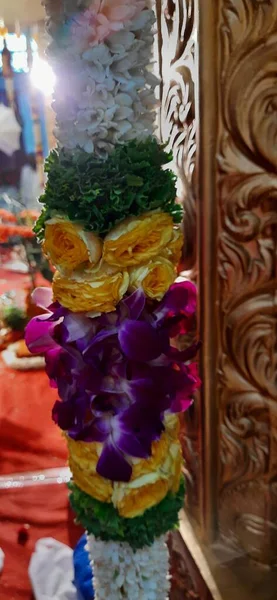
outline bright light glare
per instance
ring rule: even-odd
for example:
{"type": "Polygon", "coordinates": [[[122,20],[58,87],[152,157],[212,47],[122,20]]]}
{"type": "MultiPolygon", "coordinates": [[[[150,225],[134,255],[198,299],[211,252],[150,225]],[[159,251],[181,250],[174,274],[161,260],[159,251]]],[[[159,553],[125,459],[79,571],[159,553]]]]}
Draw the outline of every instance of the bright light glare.
{"type": "Polygon", "coordinates": [[[34,86],[38,89],[43,92],[45,96],[50,96],[53,92],[55,81],[55,76],[49,64],[45,61],[38,57],[34,58],[33,66],[31,72],[31,79],[34,86]]]}

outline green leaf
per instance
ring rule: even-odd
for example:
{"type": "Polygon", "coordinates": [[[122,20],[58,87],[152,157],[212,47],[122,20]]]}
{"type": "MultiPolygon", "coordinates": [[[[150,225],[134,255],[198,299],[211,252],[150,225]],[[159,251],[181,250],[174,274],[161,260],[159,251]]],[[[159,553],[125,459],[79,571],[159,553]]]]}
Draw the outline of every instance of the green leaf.
{"type": "MultiPolygon", "coordinates": [[[[134,187],[141,187],[143,184],[143,180],[141,177],[133,175],[127,175],[126,180],[128,185],[134,187]]],[[[118,190],[117,193],[119,192],[118,190]]]]}
{"type": "Polygon", "coordinates": [[[108,503],[102,503],[88,495],[81,490],[72,482],[69,484],[71,505],[77,516],[78,520],[86,530],[97,538],[106,541],[112,540],[128,542],[133,549],[136,550],[145,546],[151,546],[156,538],[172,530],[178,526],[178,514],[184,503],[185,487],[183,478],[177,494],[169,493],[159,504],[145,511],[142,516],[128,519],[122,518],[112,504],[108,503]]]}
{"type": "Polygon", "coordinates": [[[81,222],[87,230],[96,232],[101,236],[105,236],[113,227],[127,217],[140,215],[145,212],[158,209],[172,215],[174,222],[179,223],[182,219],[182,207],[176,203],[175,175],[168,169],[163,169],[172,158],[154,138],[150,138],[142,142],[133,141],[115,147],[105,162],[93,154],[88,154],[80,149],[73,153],[63,150],[53,150],[45,164],[45,170],[48,176],[47,182],[44,193],[40,200],[44,208],[34,228],[35,233],[39,239],[43,239],[45,223],[54,213],[64,214],[71,220],[81,222]]]}
{"type": "Polygon", "coordinates": [[[26,325],[28,320],[26,315],[24,311],[16,306],[12,306],[5,309],[3,315],[3,321],[6,327],[7,327],[14,331],[24,331],[26,325]]]}

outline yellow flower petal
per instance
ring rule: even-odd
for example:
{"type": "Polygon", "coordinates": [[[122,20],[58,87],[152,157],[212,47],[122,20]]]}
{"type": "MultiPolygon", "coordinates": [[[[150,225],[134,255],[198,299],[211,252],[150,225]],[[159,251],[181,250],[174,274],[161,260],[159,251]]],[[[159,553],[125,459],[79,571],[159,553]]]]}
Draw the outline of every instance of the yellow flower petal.
{"type": "Polygon", "coordinates": [[[91,232],[85,232],[81,226],[60,217],[56,218],[48,221],[45,228],[45,240],[43,246],[44,252],[54,265],[61,273],[69,275],[76,269],[89,267],[89,265],[94,266],[98,263],[101,257],[103,243],[101,239],[91,232]]]}
{"type": "Polygon", "coordinates": [[[161,300],[169,288],[173,283],[176,277],[176,272],[172,263],[164,257],[158,257],[151,260],[146,264],[141,266],[131,268],[129,271],[130,281],[128,290],[133,291],[141,287],[142,287],[146,296],[152,299],[161,300]]]}
{"type": "Polygon", "coordinates": [[[179,491],[181,477],[182,473],[183,459],[181,446],[182,445],[178,444],[176,453],[174,457],[172,472],[170,480],[170,488],[173,493],[177,493],[178,489],[179,491]]]}
{"type": "Polygon", "coordinates": [[[173,231],[171,240],[166,247],[162,250],[161,255],[168,259],[176,266],[180,263],[182,255],[182,250],[184,242],[183,234],[180,228],[175,227],[173,231]]]}
{"type": "Polygon", "coordinates": [[[128,518],[133,518],[142,514],[146,510],[159,503],[167,495],[168,491],[177,492],[179,488],[182,469],[182,454],[180,442],[178,440],[178,429],[176,416],[172,416],[175,418],[171,421],[171,426],[175,423],[174,427],[171,430],[171,436],[165,431],[160,440],[152,444],[152,455],[148,460],[132,461],[133,467],[132,477],[130,483],[114,483],[112,501],[114,505],[118,510],[121,516],[128,518]]]}
{"type": "Polygon", "coordinates": [[[167,479],[158,479],[156,482],[147,484],[142,487],[131,489],[125,494],[121,500],[117,502],[117,508],[120,515],[126,518],[133,518],[141,515],[148,509],[154,506],[163,500],[167,494],[169,489],[169,485],[167,479]]]}
{"type": "Polygon", "coordinates": [[[86,279],[78,278],[67,278],[56,272],[53,279],[53,297],[63,306],[69,309],[73,312],[110,312],[115,310],[116,306],[128,289],[129,277],[127,271],[123,272],[119,272],[111,268],[106,265],[102,265],[101,267],[85,274],[86,279]]]}
{"type": "Polygon", "coordinates": [[[158,255],[163,248],[168,244],[172,237],[173,227],[173,222],[172,217],[168,214],[160,212],[149,212],[137,217],[133,217],[124,221],[114,228],[106,237],[104,241],[103,253],[103,257],[106,262],[113,266],[126,267],[138,265],[147,261],[153,257],[158,255]]]}
{"type": "Polygon", "coordinates": [[[72,474],[74,483],[84,492],[102,502],[111,502],[113,489],[111,481],[108,480],[102,477],[96,472],[96,468],[100,453],[103,445],[95,443],[87,443],[73,440],[66,435],[69,451],[69,464],[72,474]]]}
{"type": "Polygon", "coordinates": [[[178,414],[166,414],[164,419],[164,423],[167,435],[169,436],[171,440],[178,440],[180,432],[180,418],[178,414]]]}
{"type": "Polygon", "coordinates": [[[168,453],[169,449],[170,439],[166,433],[164,432],[159,440],[152,443],[152,456],[148,459],[133,459],[132,462],[133,468],[132,477],[132,481],[146,474],[156,471],[159,465],[163,463],[168,453]]]}
{"type": "Polygon", "coordinates": [[[112,482],[98,475],[96,469],[103,445],[99,443],[87,443],[73,440],[66,435],[70,456],[69,463],[75,484],[81,489],[92,497],[104,502],[112,502],[122,517],[131,518],[141,515],[148,509],[154,506],[163,500],[169,491],[175,493],[179,490],[182,467],[182,453],[180,443],[178,439],[179,427],[179,417],[175,415],[167,415],[165,421],[165,430],[160,439],[152,444],[152,455],[148,460],[129,459],[133,467],[132,477],[129,483],[117,482],[112,482]]]}

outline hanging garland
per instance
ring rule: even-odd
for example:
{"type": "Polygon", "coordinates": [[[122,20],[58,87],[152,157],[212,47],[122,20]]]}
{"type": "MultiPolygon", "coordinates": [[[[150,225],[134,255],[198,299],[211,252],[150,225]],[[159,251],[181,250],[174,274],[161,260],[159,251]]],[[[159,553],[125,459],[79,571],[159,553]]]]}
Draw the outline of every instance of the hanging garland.
{"type": "Polygon", "coordinates": [[[190,282],[174,283],[182,247],[182,236],[178,225],[182,217],[180,206],[175,203],[175,175],[166,167],[171,159],[154,137],[156,100],[154,92],[157,80],[151,71],[154,14],[143,0],[65,0],[61,2],[45,0],[48,17],[48,29],[52,37],[48,55],[58,76],[54,104],[58,145],[46,162],[48,181],[41,202],[45,206],[34,228],[46,255],[56,268],[52,291],[39,289],[33,294],[36,302],[46,313],[32,320],[26,330],[26,341],[31,353],[45,353],[47,374],[59,397],[53,409],[53,419],[63,431],[68,444],[72,481],[70,485],[71,503],[79,521],[86,528],[93,567],[95,599],[166,600],[169,588],[166,533],[177,525],[184,494],[181,447],[179,440],[179,415],[191,405],[193,394],[199,383],[196,365],[193,361],[198,349],[197,343],[180,352],[172,341],[181,333],[186,333],[195,325],[196,289],[190,282]]]}

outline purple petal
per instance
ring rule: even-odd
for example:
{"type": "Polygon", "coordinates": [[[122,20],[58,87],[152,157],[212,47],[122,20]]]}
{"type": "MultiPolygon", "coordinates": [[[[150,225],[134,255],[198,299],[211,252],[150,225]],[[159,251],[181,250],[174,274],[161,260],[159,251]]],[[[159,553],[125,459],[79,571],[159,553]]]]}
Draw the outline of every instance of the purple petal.
{"type": "Polygon", "coordinates": [[[81,376],[81,381],[84,388],[90,395],[95,395],[99,394],[102,390],[102,385],[103,377],[100,371],[93,365],[89,365],[91,366],[86,365],[80,374],[81,376]]]}
{"type": "MultiPolygon", "coordinates": [[[[104,328],[117,328],[119,320],[119,316],[117,312],[118,308],[117,306],[117,310],[113,312],[109,313],[103,313],[99,319],[99,323],[101,327],[101,329],[104,328]]],[[[123,302],[119,303],[122,304],[122,303],[123,302]]]]}
{"type": "MultiPolygon", "coordinates": [[[[117,434],[113,436],[118,449],[125,454],[129,455],[133,457],[140,458],[144,459],[149,457],[151,453],[151,441],[147,446],[147,450],[145,447],[145,441],[143,438],[143,443],[133,434],[129,432],[122,430],[117,432],[117,434]]],[[[138,427],[138,437],[140,432],[138,427]]]]}
{"type": "Polygon", "coordinates": [[[37,306],[43,309],[47,309],[51,304],[52,303],[53,293],[51,288],[45,287],[38,287],[33,291],[32,296],[33,303],[37,306]]]}
{"type": "Polygon", "coordinates": [[[68,433],[73,439],[78,440],[89,442],[97,442],[102,443],[106,441],[108,436],[110,432],[109,421],[104,419],[96,419],[85,425],[79,432],[77,427],[75,430],[71,429],[68,433]]]}
{"type": "Polygon", "coordinates": [[[127,461],[122,454],[114,445],[110,440],[104,447],[97,465],[97,470],[98,474],[105,478],[109,479],[113,481],[119,481],[126,482],[130,481],[132,473],[132,467],[127,461]]]}
{"type": "Polygon", "coordinates": [[[124,381],[123,389],[130,399],[134,402],[147,401],[152,402],[153,397],[157,396],[155,385],[155,378],[144,377],[146,378],[136,379],[134,378],[128,381],[124,381]]]}
{"type": "Polygon", "coordinates": [[[145,402],[135,403],[128,408],[122,415],[117,417],[118,422],[113,424],[113,437],[118,440],[120,434],[121,440],[116,442],[121,446],[124,442],[123,439],[124,435],[129,448],[128,452],[132,456],[136,456],[135,452],[142,452],[142,450],[138,450],[138,442],[143,450],[143,455],[138,455],[138,457],[143,457],[150,456],[152,443],[155,440],[159,438],[164,428],[161,418],[161,413],[160,408],[154,399],[150,405],[147,401],[145,402]],[[132,435],[134,442],[133,449],[128,436],[132,435]],[[144,418],[146,414],[148,418],[144,418]]]}
{"type": "Polygon", "coordinates": [[[55,329],[57,323],[50,322],[47,318],[50,315],[48,314],[38,317],[34,317],[27,325],[25,332],[25,341],[29,351],[35,354],[41,354],[46,352],[51,349],[56,347],[57,345],[53,338],[55,329]]]}
{"type": "Polygon", "coordinates": [[[182,412],[188,409],[193,401],[192,397],[196,390],[202,384],[198,376],[198,366],[196,362],[189,365],[182,365],[179,367],[179,371],[173,370],[167,379],[168,383],[168,387],[171,392],[172,401],[170,410],[173,412],[182,412]]]}
{"type": "MultiPolygon", "coordinates": [[[[57,345],[57,348],[49,351],[46,354],[46,371],[51,381],[57,384],[59,391],[60,398],[63,400],[68,400],[68,394],[72,395],[76,390],[77,385],[76,372],[81,375],[83,374],[83,363],[79,360],[80,358],[77,352],[72,349],[68,352],[57,345]]],[[[81,385],[77,386],[81,389],[81,385]]]]}
{"type": "Polygon", "coordinates": [[[171,320],[177,317],[185,316],[191,323],[190,319],[194,316],[196,310],[197,294],[196,286],[189,281],[184,281],[172,285],[156,310],[154,314],[156,318],[156,324],[162,326],[167,319],[171,320]]]}
{"type": "Polygon", "coordinates": [[[46,368],[45,369],[50,381],[50,386],[54,388],[57,388],[56,375],[56,369],[59,358],[61,352],[61,348],[57,345],[56,347],[46,352],[45,357],[46,364],[46,368]]]}
{"type": "Polygon", "coordinates": [[[88,353],[89,356],[93,356],[93,355],[98,353],[100,349],[104,346],[105,342],[117,334],[117,330],[116,328],[112,328],[106,329],[104,328],[92,338],[87,345],[87,346],[84,351],[84,353],[85,357],[88,353]]]}
{"type": "Polygon", "coordinates": [[[155,359],[167,349],[169,345],[169,341],[166,333],[154,329],[150,323],[139,321],[133,321],[129,319],[126,319],[121,326],[119,332],[119,341],[122,349],[126,356],[131,360],[145,362],[155,359]]]}
{"type": "Polygon", "coordinates": [[[145,295],[142,288],[138,288],[137,290],[123,300],[122,303],[127,309],[128,313],[128,317],[133,320],[137,320],[141,315],[144,309],[146,300],[145,295]]]}
{"type": "Polygon", "coordinates": [[[114,418],[114,416],[121,413],[124,409],[128,408],[130,404],[127,397],[123,394],[102,393],[98,395],[91,398],[91,410],[94,416],[98,417],[103,419],[106,413],[112,414],[114,418]]]}
{"type": "Polygon", "coordinates": [[[195,357],[201,346],[201,342],[198,342],[193,344],[189,347],[182,351],[180,351],[172,347],[171,347],[169,352],[167,356],[171,359],[174,360],[182,362],[186,362],[193,359],[195,357]]]}
{"type": "Polygon", "coordinates": [[[68,312],[65,316],[63,322],[64,342],[69,343],[79,340],[83,338],[89,334],[93,335],[95,327],[92,320],[88,318],[81,314],[68,312]]]}
{"type": "Polygon", "coordinates": [[[123,423],[125,429],[133,432],[137,435],[144,435],[149,436],[149,440],[153,441],[159,437],[163,428],[161,420],[161,413],[159,404],[154,397],[151,403],[146,399],[140,402],[134,403],[120,416],[121,428],[123,423]]]}
{"type": "Polygon", "coordinates": [[[57,321],[69,313],[68,309],[62,306],[57,302],[55,302],[48,307],[49,315],[49,320],[57,321]]]}
{"type": "Polygon", "coordinates": [[[149,444],[147,452],[142,443],[136,438],[130,434],[128,435],[121,436],[117,441],[117,446],[124,454],[129,455],[133,457],[144,459],[149,458],[151,454],[151,444],[149,444]]]}
{"type": "Polygon", "coordinates": [[[75,417],[75,413],[74,406],[69,403],[58,401],[56,401],[52,411],[52,417],[54,422],[64,431],[69,430],[74,424],[75,417]]]}
{"type": "Polygon", "coordinates": [[[193,403],[193,399],[190,397],[185,396],[187,395],[178,394],[177,395],[174,401],[172,402],[170,410],[171,413],[179,413],[186,412],[190,407],[193,403]]]}

